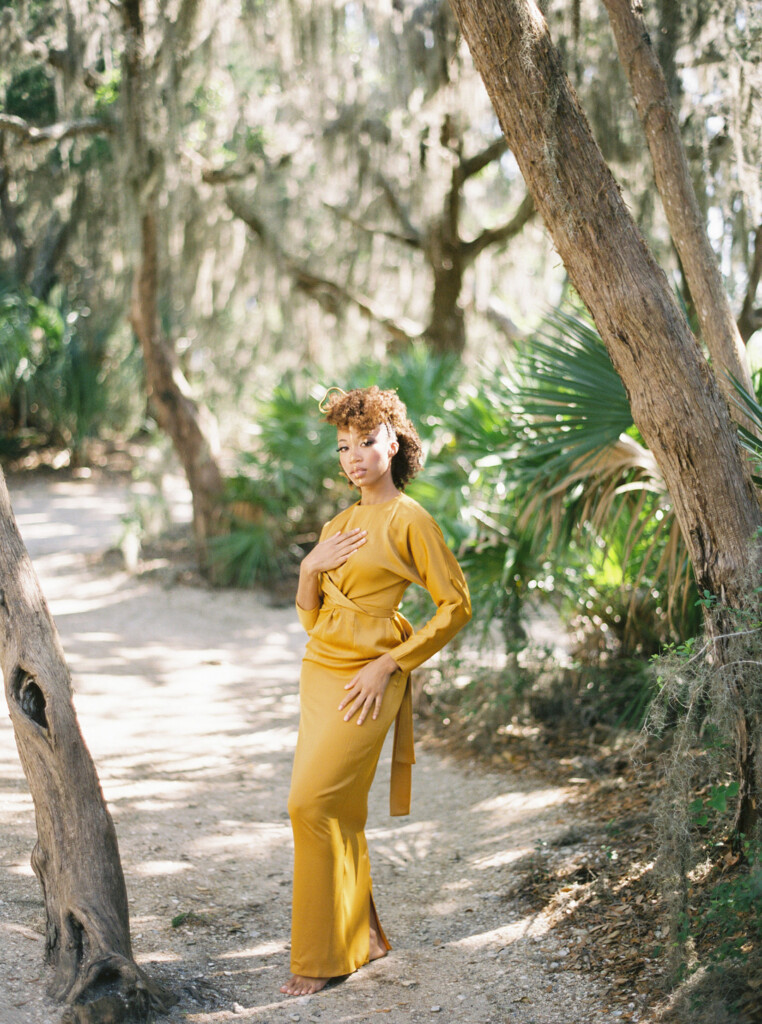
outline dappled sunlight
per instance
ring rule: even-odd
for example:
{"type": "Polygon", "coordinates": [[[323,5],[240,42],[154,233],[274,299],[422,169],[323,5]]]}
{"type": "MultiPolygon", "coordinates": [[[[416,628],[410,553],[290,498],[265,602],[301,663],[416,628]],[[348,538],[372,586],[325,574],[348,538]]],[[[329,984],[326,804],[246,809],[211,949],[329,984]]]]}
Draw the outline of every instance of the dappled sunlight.
{"type": "Polygon", "coordinates": [[[226,860],[246,855],[261,860],[266,859],[271,851],[286,844],[290,844],[291,838],[290,825],[270,822],[263,822],[252,825],[237,823],[227,828],[239,826],[236,831],[223,831],[215,835],[205,835],[189,845],[189,850],[196,855],[205,858],[214,856],[222,860],[226,860]]]}
{"type": "Polygon", "coordinates": [[[398,866],[406,866],[414,862],[424,860],[437,840],[437,822],[413,822],[400,826],[397,818],[394,824],[385,828],[370,828],[366,830],[368,841],[376,855],[383,857],[389,862],[398,866]]]}
{"type": "Polygon", "coordinates": [[[15,792],[2,787],[3,798],[4,818],[6,821],[11,816],[17,814],[26,816],[33,807],[31,795],[28,790],[15,792]]]}
{"type": "Polygon", "coordinates": [[[152,964],[173,964],[182,962],[182,957],[175,953],[159,951],[153,951],[149,953],[135,953],[135,960],[137,964],[146,967],[152,964]]]}
{"type": "MultiPolygon", "coordinates": [[[[185,1005],[183,1019],[201,1024],[238,1019],[262,1024],[287,1012],[303,1016],[300,1002],[281,999],[277,988],[287,973],[293,847],[286,806],[299,711],[298,687],[304,635],[293,608],[271,609],[253,592],[216,591],[180,585],[164,591],[153,580],[87,566],[86,552],[68,552],[69,534],[61,532],[67,555],[49,547],[42,560],[42,571],[62,574],[42,581],[73,673],[74,700],[82,733],[96,764],[103,792],[114,819],[129,898],[137,962],[195,984],[234,993],[240,1009],[193,1013],[185,1005]]],[[[413,773],[413,806],[410,818],[389,818],[389,779],[392,739],[389,735],[370,796],[368,839],[376,900],[394,950],[377,977],[435,980],[484,959],[503,958],[514,946],[521,958],[548,929],[543,917],[524,917],[510,896],[512,868],[569,815],[559,786],[533,790],[531,781],[453,765],[420,744],[413,773]]],[[[42,923],[42,896],[28,860],[34,843],[34,816],[7,719],[0,722],[0,787],[14,850],[0,865],[0,878],[25,888],[24,897],[42,923]]],[[[363,1024],[371,1012],[332,1002],[336,994],[328,993],[318,1015],[334,1024],[363,1024]]],[[[341,989],[342,998],[364,985],[361,971],[341,989]]],[[[45,523],[37,510],[30,525],[41,531],[34,543],[45,541],[45,523]]],[[[393,1013],[393,1007],[379,1004],[372,1012],[393,1013]]]]}
{"type": "Polygon", "coordinates": [[[548,934],[552,927],[550,918],[542,915],[533,915],[524,917],[517,921],[485,931],[468,935],[448,943],[448,947],[455,949],[461,948],[470,951],[475,951],[508,946],[516,942],[530,938],[534,939],[548,934]]]}
{"type": "Polygon", "coordinates": [[[31,863],[15,863],[17,864],[6,865],[6,870],[11,874],[29,877],[35,877],[34,872],[31,866],[31,863]]]}
{"type": "MultiPolygon", "coordinates": [[[[48,517],[43,515],[25,515],[20,518],[23,525],[23,539],[28,550],[33,550],[38,546],[40,541],[49,541],[52,537],[51,529],[53,525],[48,517]]],[[[56,531],[55,536],[57,541],[64,540],[78,535],[77,525],[73,523],[67,524],[56,524],[56,531]]]]}
{"type": "Polygon", "coordinates": [[[503,849],[494,854],[483,857],[475,857],[470,860],[470,866],[475,870],[489,870],[505,866],[520,860],[533,851],[533,847],[527,846],[528,847],[511,848],[503,849]]]}
{"type": "Polygon", "coordinates": [[[270,941],[266,941],[257,945],[227,952],[220,954],[217,959],[222,962],[231,961],[247,958],[270,956],[281,953],[286,949],[285,943],[278,943],[270,941]]]}
{"type": "Polygon", "coordinates": [[[476,815],[487,814],[499,815],[502,824],[518,819],[525,818],[528,811],[541,810],[563,804],[568,798],[569,790],[562,788],[535,789],[530,793],[522,792],[507,792],[489,798],[471,808],[471,813],[476,815]]]}
{"type": "Polygon", "coordinates": [[[148,810],[150,803],[152,809],[166,811],[172,807],[180,807],[187,806],[187,801],[193,792],[193,787],[188,783],[174,783],[169,780],[153,779],[149,778],[138,782],[123,782],[110,776],[107,781],[108,799],[114,810],[115,815],[118,814],[120,803],[128,801],[131,810],[148,810]]]}
{"type": "Polygon", "coordinates": [[[187,863],[169,860],[165,861],[159,861],[145,860],[133,866],[133,874],[146,877],[182,874],[190,870],[192,866],[187,863]]]}

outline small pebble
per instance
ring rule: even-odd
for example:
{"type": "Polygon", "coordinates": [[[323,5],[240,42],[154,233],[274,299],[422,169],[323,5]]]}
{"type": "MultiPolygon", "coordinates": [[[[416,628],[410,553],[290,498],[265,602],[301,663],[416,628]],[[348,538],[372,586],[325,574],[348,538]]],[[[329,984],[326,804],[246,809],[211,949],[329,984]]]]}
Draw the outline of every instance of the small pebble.
{"type": "Polygon", "coordinates": [[[432,1013],[436,1013],[441,1012],[442,1008],[441,1006],[436,1005],[431,1007],[431,1011],[432,1013]]]}
{"type": "Polygon", "coordinates": [[[239,1003],[235,1002],[232,1008],[232,1012],[237,1015],[245,1012],[245,1008],[239,1003]]]}

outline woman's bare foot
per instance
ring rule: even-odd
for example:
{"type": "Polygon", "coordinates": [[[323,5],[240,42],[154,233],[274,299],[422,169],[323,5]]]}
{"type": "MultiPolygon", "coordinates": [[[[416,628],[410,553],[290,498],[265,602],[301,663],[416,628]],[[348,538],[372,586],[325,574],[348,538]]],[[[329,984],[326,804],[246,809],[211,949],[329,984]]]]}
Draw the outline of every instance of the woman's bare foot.
{"type": "Polygon", "coordinates": [[[308,977],[292,974],[287,982],[281,987],[280,991],[285,994],[293,996],[298,996],[314,994],[324,988],[328,982],[330,978],[316,978],[308,977]]]}
{"type": "Polygon", "coordinates": [[[383,957],[387,955],[388,949],[382,938],[375,918],[375,914],[372,912],[370,922],[369,951],[369,962],[383,957]]]}

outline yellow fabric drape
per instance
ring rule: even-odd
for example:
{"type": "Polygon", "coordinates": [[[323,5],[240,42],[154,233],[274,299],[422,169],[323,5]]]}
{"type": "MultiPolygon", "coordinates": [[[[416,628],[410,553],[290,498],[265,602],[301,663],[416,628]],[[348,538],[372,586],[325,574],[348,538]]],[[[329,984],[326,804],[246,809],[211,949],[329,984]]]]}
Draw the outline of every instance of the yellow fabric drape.
{"type": "Polygon", "coordinates": [[[340,569],[321,575],[321,601],[317,609],[296,609],[309,636],[300,683],[300,723],[289,801],[295,848],[291,970],[307,977],[331,977],[350,973],[368,960],[370,915],[373,904],[370,864],[364,832],[368,794],[388,728],[395,722],[390,793],[391,814],[409,814],[411,773],[414,756],[410,671],[440,649],[471,616],[466,583],[434,520],[413,500],[402,494],[389,502],[367,506],[356,503],[325,526],[321,538],[358,527],[368,530],[367,541],[340,569]],[[378,719],[345,722],[337,707],[345,695],[344,687],[364,664],[388,652],[401,668],[390,680],[378,719]],[[428,590],[437,607],[431,619],[416,632],[397,609],[403,593],[412,582],[428,590]]]}

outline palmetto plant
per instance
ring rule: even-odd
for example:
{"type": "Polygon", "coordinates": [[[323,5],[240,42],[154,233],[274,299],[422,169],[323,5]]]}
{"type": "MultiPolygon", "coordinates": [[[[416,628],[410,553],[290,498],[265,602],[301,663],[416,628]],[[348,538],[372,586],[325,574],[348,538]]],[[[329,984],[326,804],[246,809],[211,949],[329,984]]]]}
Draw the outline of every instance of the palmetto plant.
{"type": "Polygon", "coordinates": [[[554,559],[562,564],[569,547],[586,535],[597,580],[620,585],[628,594],[627,617],[631,626],[636,622],[638,605],[650,604],[675,633],[682,634],[694,617],[689,562],[660,471],[651,452],[642,444],[633,425],[627,397],[600,338],[589,320],[575,313],[557,310],[549,314],[518,356],[513,414],[522,424],[515,470],[526,493],[518,519],[539,540],[543,535],[554,559]]]}
{"type": "MultiPolygon", "coordinates": [[[[747,451],[752,458],[755,467],[752,477],[757,486],[762,487],[762,405],[757,394],[749,394],[738,380],[733,379],[733,384],[737,395],[736,402],[738,407],[757,427],[756,433],[743,426],[739,426],[739,436],[742,447],[747,451]]],[[[756,388],[762,381],[762,375],[757,374],[756,388]]]]}
{"type": "Polygon", "coordinates": [[[335,477],[336,457],[327,440],[309,378],[297,380],[288,374],[256,411],[258,435],[255,450],[240,454],[238,471],[226,482],[225,514],[228,530],[213,540],[210,549],[216,579],[223,583],[246,586],[256,582],[267,582],[286,574],[297,564],[302,544],[313,544],[322,522],[329,517],[330,495],[325,483],[335,477]]]}
{"type": "Polygon", "coordinates": [[[325,423],[317,405],[329,385],[347,389],[372,385],[397,389],[419,429],[431,462],[443,475],[439,479],[448,509],[447,524],[458,533],[457,485],[452,482],[459,472],[447,459],[440,465],[435,454],[448,444],[441,428],[446,406],[453,404],[462,370],[458,359],[434,357],[425,347],[415,345],[385,364],[368,362],[349,368],[341,378],[320,382],[308,373],[287,375],[255,412],[257,432],[255,449],[240,456],[238,472],[227,482],[228,533],[214,540],[212,547],[216,578],[224,582],[244,585],[271,580],[294,569],[305,547],[313,543],[322,524],[357,495],[340,480],[335,445],[335,430],[325,423]]]}
{"type": "Polygon", "coordinates": [[[11,431],[33,427],[49,440],[68,446],[76,455],[86,439],[96,433],[105,417],[108,402],[102,371],[102,353],[86,343],[78,330],[78,315],[67,307],[65,296],[58,294],[55,301],[45,302],[11,287],[0,287],[0,412],[11,431]]]}

